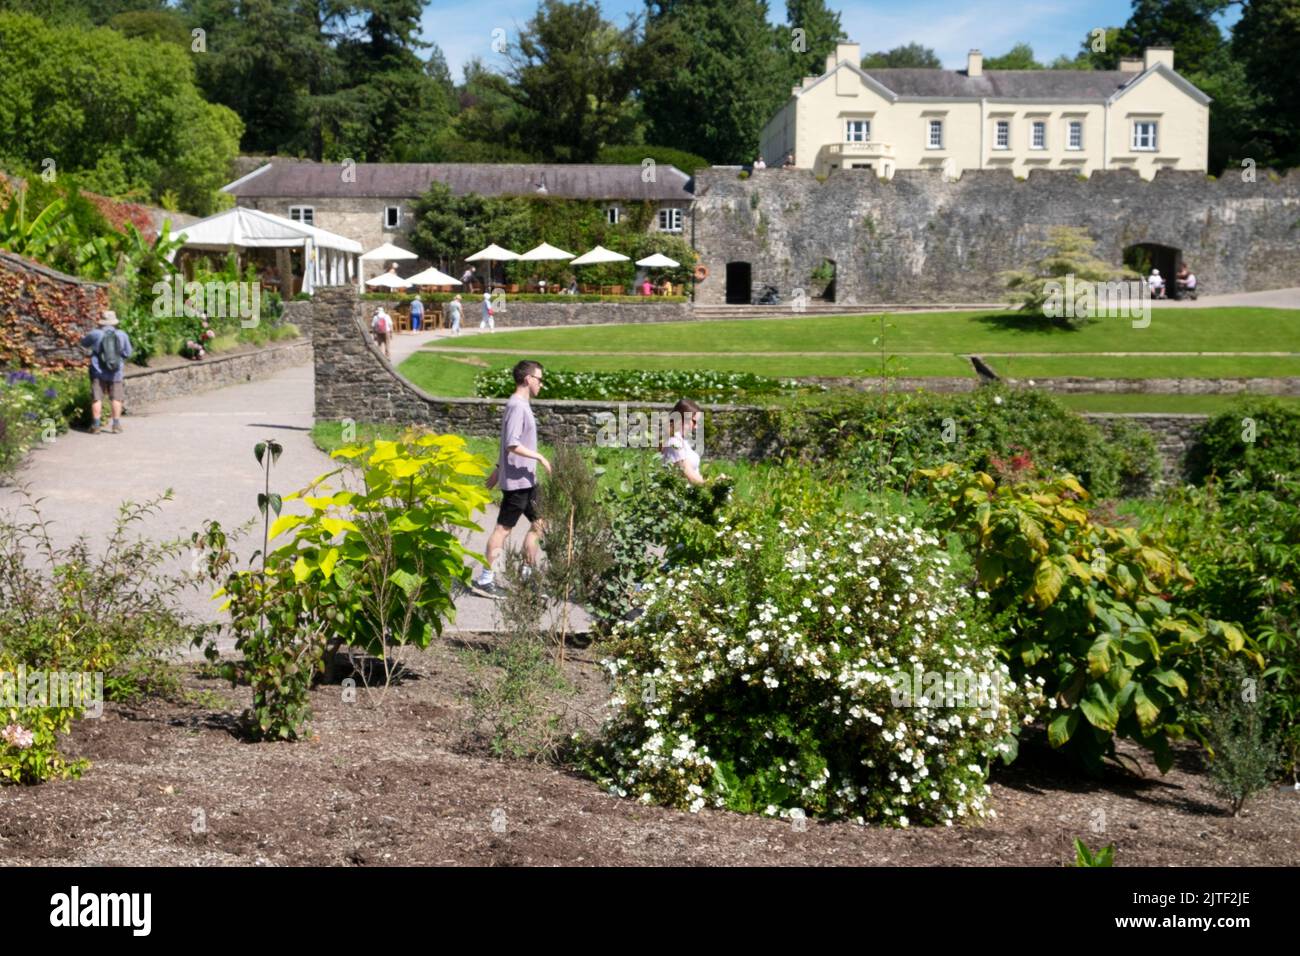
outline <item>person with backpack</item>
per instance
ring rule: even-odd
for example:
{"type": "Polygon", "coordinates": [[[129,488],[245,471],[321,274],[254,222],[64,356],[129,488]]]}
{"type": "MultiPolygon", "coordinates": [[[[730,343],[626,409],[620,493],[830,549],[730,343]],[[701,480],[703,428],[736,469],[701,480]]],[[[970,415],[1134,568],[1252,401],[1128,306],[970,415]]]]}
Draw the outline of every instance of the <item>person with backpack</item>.
{"type": "Polygon", "coordinates": [[[124,364],[133,352],[129,336],[118,328],[119,321],[114,311],[105,309],[99,321],[99,327],[84,336],[79,344],[90,351],[89,370],[92,396],[91,411],[91,434],[101,432],[103,397],[107,394],[111,404],[111,430],[114,434],[123,432],[121,421],[124,396],[124,364]]]}
{"type": "Polygon", "coordinates": [[[392,319],[388,315],[384,309],[380,306],[373,315],[371,326],[377,345],[391,362],[391,352],[390,345],[393,329],[392,319]]]}

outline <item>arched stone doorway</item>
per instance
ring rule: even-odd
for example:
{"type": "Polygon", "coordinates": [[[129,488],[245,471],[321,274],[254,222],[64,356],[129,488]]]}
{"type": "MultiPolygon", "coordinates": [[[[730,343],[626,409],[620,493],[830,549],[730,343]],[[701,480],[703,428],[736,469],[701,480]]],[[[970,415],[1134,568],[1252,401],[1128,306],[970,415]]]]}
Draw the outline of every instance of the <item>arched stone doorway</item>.
{"type": "Polygon", "coordinates": [[[1166,287],[1172,291],[1175,287],[1173,279],[1179,264],[1182,260],[1182,252],[1179,248],[1153,243],[1140,243],[1125,248],[1123,256],[1124,265],[1136,271],[1144,279],[1150,275],[1153,268],[1158,270],[1166,282],[1166,287]]]}
{"type": "Polygon", "coordinates": [[[834,302],[836,298],[837,265],[834,259],[824,258],[813,271],[811,277],[811,287],[812,297],[822,302],[834,302]]]}
{"type": "Polygon", "coordinates": [[[725,282],[725,303],[730,304],[737,304],[750,305],[753,294],[752,269],[750,262],[738,261],[726,263],[725,282]]]}

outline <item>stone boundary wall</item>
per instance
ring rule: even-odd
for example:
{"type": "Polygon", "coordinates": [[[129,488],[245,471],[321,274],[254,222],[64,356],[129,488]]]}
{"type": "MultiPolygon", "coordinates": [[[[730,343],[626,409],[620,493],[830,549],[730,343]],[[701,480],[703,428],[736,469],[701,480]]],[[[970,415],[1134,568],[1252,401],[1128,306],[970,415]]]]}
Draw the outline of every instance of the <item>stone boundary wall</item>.
{"type": "Polygon", "coordinates": [[[272,344],[258,350],[226,356],[216,356],[169,368],[151,369],[128,366],[125,376],[125,397],[131,407],[150,405],[173,398],[264,378],[283,369],[306,364],[312,359],[312,342],[306,338],[272,344]]]}
{"type": "MultiPolygon", "coordinates": [[[[1093,378],[1050,377],[1031,379],[1002,379],[1011,387],[1032,387],[1055,394],[1143,394],[1300,396],[1300,377],[1220,379],[1106,379],[1093,378]]],[[[980,379],[973,373],[968,377],[890,378],[891,389],[913,390],[918,389],[947,393],[972,391],[980,386],[980,379]]],[[[872,392],[879,390],[880,377],[800,377],[799,381],[872,392]]]]}
{"type": "MultiPolygon", "coordinates": [[[[318,420],[341,420],[396,425],[422,425],[441,431],[489,437],[498,435],[504,399],[440,398],[428,394],[399,376],[364,329],[354,290],[340,287],[322,290],[315,299],[315,415],[318,420]]],[[[710,457],[760,459],[775,454],[778,441],[766,409],[756,406],[708,405],[705,413],[707,453],[710,457]]],[[[593,445],[608,416],[617,412],[617,403],[540,400],[533,402],[541,441],[593,445]]],[[[1204,415],[1150,414],[1087,414],[1082,417],[1103,427],[1113,420],[1135,421],[1155,434],[1167,480],[1180,478],[1196,427],[1208,417],[1204,415]]],[[[629,411],[670,410],[670,403],[625,403],[629,411]]]]}
{"type": "Polygon", "coordinates": [[[1163,477],[1166,482],[1179,482],[1185,477],[1189,453],[1195,443],[1196,431],[1210,416],[1202,414],[1131,413],[1122,414],[1107,413],[1084,413],[1083,418],[1107,431],[1110,423],[1118,421],[1128,421],[1141,425],[1153,434],[1163,467],[1163,477]]]}
{"type": "Polygon", "coordinates": [[[696,171],[692,224],[694,246],[711,275],[695,287],[698,304],[724,303],[727,262],[749,262],[753,290],[772,283],[787,301],[795,287],[816,293],[810,273],[827,258],[836,264],[836,303],[998,301],[1007,295],[997,273],[1022,267],[1037,257],[1037,246],[1052,226],[1081,226],[1095,239],[1098,258],[1119,265],[1126,247],[1149,242],[1178,249],[1207,292],[1222,293],[1291,287],[1300,273],[1300,245],[1294,223],[1300,215],[1300,170],[1278,177],[1259,169],[1255,182],[1242,182],[1237,170],[1216,181],[1194,171],[1162,170],[1149,182],[1133,171],[1099,171],[1084,179],[1069,171],[1035,170],[1022,182],[1008,170],[972,170],[949,182],[936,170],[899,170],[891,181],[864,170],[839,170],[820,183],[810,170],[770,168],[740,180],[735,169],[703,169],[696,171]]]}
{"type": "Polygon", "coordinates": [[[107,286],[68,275],[12,253],[0,251],[0,365],[33,366],[48,370],[77,367],[85,362],[85,354],[79,345],[80,337],[97,326],[100,312],[108,307],[107,286]]]}
{"type": "MultiPolygon", "coordinates": [[[[645,303],[581,302],[536,302],[514,299],[506,295],[504,310],[498,309],[494,315],[497,330],[525,327],[570,325],[629,324],[687,321],[694,319],[690,302],[645,303]]],[[[462,328],[477,328],[481,319],[481,296],[463,297],[462,328]]],[[[406,305],[397,301],[361,300],[361,305],[367,318],[380,305],[392,315],[397,308],[405,309],[406,305]]],[[[445,308],[445,303],[432,303],[445,308]]]]}

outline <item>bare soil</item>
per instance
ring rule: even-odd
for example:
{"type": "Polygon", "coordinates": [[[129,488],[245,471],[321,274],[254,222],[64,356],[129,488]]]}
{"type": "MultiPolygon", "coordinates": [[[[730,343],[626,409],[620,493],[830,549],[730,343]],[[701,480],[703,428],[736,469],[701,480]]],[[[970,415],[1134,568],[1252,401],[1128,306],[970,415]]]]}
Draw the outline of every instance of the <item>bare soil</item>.
{"type": "MultiPolygon", "coordinates": [[[[81,780],[0,789],[0,862],[11,865],[659,865],[1063,865],[1073,860],[1073,839],[1081,836],[1091,847],[1115,843],[1117,865],[1300,865],[1300,793],[1281,786],[1253,800],[1241,817],[1232,817],[1212,792],[1194,747],[1180,747],[1178,766],[1163,777],[1144,759],[1144,777],[1116,769],[1097,781],[1082,778],[1058,755],[1029,744],[1013,766],[994,771],[992,804],[998,816],[977,826],[903,830],[809,821],[802,825],[711,810],[693,814],[649,807],[608,795],[590,780],[555,765],[497,758],[467,747],[468,650],[448,641],[414,658],[414,676],[381,692],[358,688],[355,702],[345,703],[339,685],[314,690],[314,737],[296,744],[249,744],[234,734],[234,714],[249,701],[249,689],[189,674],[186,685],[206,693],[202,703],[151,702],[137,707],[107,704],[102,719],[79,721],[66,750],[93,762],[81,780]]],[[[586,727],[598,719],[605,692],[598,647],[571,651],[566,672],[579,690],[571,702],[586,727]]]]}

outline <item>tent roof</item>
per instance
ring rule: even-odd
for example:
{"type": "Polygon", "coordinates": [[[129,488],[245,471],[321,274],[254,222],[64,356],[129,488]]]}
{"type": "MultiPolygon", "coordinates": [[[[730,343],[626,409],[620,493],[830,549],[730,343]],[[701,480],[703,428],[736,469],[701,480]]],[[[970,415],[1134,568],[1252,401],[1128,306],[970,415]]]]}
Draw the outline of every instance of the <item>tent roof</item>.
{"type": "Polygon", "coordinates": [[[270,248],[301,247],[306,239],[311,239],[318,248],[332,249],[350,253],[361,253],[363,247],[357,242],[319,228],[262,211],[243,207],[236,207],[198,221],[183,228],[177,235],[184,240],[184,247],[223,251],[232,246],[244,248],[270,248]]]}

